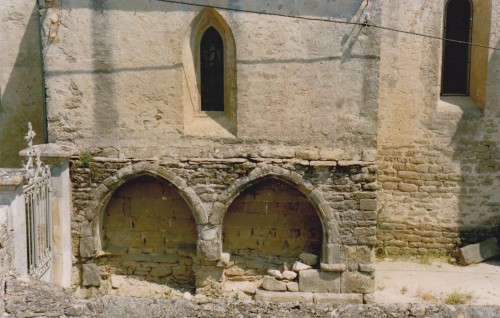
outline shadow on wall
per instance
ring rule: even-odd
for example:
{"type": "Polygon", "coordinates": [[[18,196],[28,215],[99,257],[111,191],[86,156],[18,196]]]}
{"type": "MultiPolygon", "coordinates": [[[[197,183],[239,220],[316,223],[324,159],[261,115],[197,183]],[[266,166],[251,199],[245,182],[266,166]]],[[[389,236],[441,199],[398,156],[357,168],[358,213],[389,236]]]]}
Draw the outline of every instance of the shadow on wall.
{"type": "Polygon", "coordinates": [[[452,141],[455,149],[454,159],[460,163],[462,178],[460,182],[460,189],[458,206],[459,212],[458,219],[461,244],[465,245],[482,241],[493,236],[500,238],[500,106],[500,83],[493,71],[500,69],[500,55],[499,51],[493,51],[488,64],[489,78],[487,89],[487,104],[483,114],[477,109],[468,112],[464,111],[452,141]]]}
{"type": "Polygon", "coordinates": [[[115,127],[118,121],[118,112],[116,108],[115,97],[115,82],[111,73],[113,67],[112,63],[113,59],[113,50],[111,46],[110,33],[109,16],[105,9],[104,0],[96,0],[93,5],[92,18],[92,55],[93,67],[96,71],[93,76],[94,78],[94,98],[95,102],[93,108],[95,132],[97,133],[97,137],[105,136],[115,127]]]}
{"type": "MultiPolygon", "coordinates": [[[[36,6],[34,6],[19,45],[19,51],[12,69],[12,73],[6,85],[0,100],[0,144],[2,148],[0,152],[0,166],[5,167],[20,167],[20,162],[19,151],[27,147],[24,137],[27,130],[27,123],[32,122],[33,128],[37,134],[34,141],[36,145],[44,142],[44,123],[42,83],[39,29],[36,6]]],[[[2,43],[2,45],[8,45],[11,43],[2,43]]]]}

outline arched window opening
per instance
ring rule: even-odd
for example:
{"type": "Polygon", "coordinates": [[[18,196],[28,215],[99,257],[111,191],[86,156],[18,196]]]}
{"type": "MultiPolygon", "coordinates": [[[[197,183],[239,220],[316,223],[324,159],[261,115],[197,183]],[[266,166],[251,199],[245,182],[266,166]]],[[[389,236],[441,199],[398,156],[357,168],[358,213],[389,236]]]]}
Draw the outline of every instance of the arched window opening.
{"type": "Polygon", "coordinates": [[[201,111],[224,111],[224,48],[223,41],[218,31],[213,27],[209,27],[204,33],[201,39],[200,46],[200,66],[201,88],[201,111]]]}
{"type": "MultiPolygon", "coordinates": [[[[442,69],[442,76],[441,95],[469,95],[470,59],[470,45],[468,44],[449,41],[444,41],[442,69]]],[[[467,42],[471,42],[472,16],[472,6],[469,0],[449,0],[446,6],[444,32],[444,38],[453,40],[467,42]]]]}

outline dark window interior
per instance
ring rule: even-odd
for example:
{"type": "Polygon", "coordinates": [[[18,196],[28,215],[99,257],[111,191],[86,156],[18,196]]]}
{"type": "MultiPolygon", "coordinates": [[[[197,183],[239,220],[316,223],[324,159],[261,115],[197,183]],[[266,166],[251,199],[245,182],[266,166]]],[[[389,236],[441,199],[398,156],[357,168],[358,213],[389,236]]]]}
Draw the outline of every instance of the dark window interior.
{"type": "MultiPolygon", "coordinates": [[[[444,48],[441,93],[443,95],[469,95],[470,48],[469,44],[458,43],[449,41],[444,41],[444,48]]],[[[472,21],[472,8],[469,0],[451,0],[447,3],[445,22],[445,38],[459,41],[470,42],[472,21]]]]}
{"type": "Polygon", "coordinates": [[[201,86],[201,111],[224,111],[224,61],[223,42],[221,37],[215,28],[211,27],[205,31],[202,37],[200,45],[200,64],[201,86]]]}

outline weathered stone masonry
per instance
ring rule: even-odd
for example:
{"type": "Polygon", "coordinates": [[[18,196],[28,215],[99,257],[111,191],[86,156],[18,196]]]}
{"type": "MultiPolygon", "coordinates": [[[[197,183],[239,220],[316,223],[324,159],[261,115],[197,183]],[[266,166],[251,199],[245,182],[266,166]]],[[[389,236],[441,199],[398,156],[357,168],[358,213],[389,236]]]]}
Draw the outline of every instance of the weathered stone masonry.
{"type": "Polygon", "coordinates": [[[378,154],[379,158],[379,168],[377,179],[381,188],[378,193],[380,211],[378,221],[378,251],[385,253],[448,253],[458,246],[477,242],[497,235],[500,225],[497,180],[500,154],[494,130],[489,129],[490,134],[482,135],[477,132],[483,127],[488,127],[488,123],[483,114],[478,110],[471,109],[463,112],[441,110],[437,112],[425,141],[415,142],[413,146],[390,147],[380,147],[378,154]],[[453,125],[461,125],[461,130],[455,134],[451,140],[447,130],[453,125]],[[433,147],[428,147],[429,139],[434,143],[433,147]]]}
{"type": "MultiPolygon", "coordinates": [[[[220,263],[221,253],[226,250],[221,237],[227,210],[243,191],[255,184],[276,183],[276,179],[296,189],[314,208],[322,226],[323,238],[317,242],[317,250],[321,250],[320,271],[339,273],[334,275],[338,288],[331,292],[354,293],[370,293],[374,291],[372,257],[375,242],[376,210],[375,178],[376,166],[368,162],[318,161],[291,159],[268,160],[259,158],[203,159],[151,161],[96,157],[84,168],[79,158],[74,158],[72,172],[74,204],[74,217],[72,222],[73,244],[73,254],[77,256],[76,268],[80,268],[82,264],[93,263],[99,265],[101,278],[107,278],[111,274],[131,274],[151,280],[163,267],[164,282],[178,280],[175,276],[186,275],[178,268],[189,263],[185,258],[191,258],[198,292],[215,282],[219,284],[235,277],[234,273],[243,270],[241,280],[259,281],[269,265],[279,266],[284,259],[272,258],[264,259],[264,264],[255,267],[255,262],[263,259],[262,250],[253,252],[251,248],[247,249],[247,255],[232,258],[230,263],[220,263]],[[169,184],[170,193],[177,191],[189,207],[196,222],[197,230],[196,248],[188,249],[179,257],[174,249],[164,253],[159,253],[145,244],[126,251],[106,251],[103,228],[109,215],[104,215],[110,198],[129,182],[143,175],[153,176],[169,184]],[[117,256],[138,262],[148,262],[150,267],[143,266],[136,271],[120,272],[114,262],[117,256]],[[175,263],[172,268],[164,264],[175,263]]],[[[265,225],[257,222],[253,231],[266,231],[265,225]]],[[[79,276],[75,275],[74,284],[81,284],[79,276]]],[[[225,235],[231,235],[231,230],[227,229],[225,235]]],[[[295,255],[285,255],[298,257],[299,250],[295,255]]]]}

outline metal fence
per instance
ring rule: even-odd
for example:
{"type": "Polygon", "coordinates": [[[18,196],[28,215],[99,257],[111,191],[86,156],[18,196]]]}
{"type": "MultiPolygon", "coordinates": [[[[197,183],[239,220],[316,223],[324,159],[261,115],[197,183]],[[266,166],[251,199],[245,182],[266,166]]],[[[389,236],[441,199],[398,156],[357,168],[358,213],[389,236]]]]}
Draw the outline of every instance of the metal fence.
{"type": "Polygon", "coordinates": [[[42,163],[38,154],[33,151],[32,145],[35,134],[31,127],[31,123],[28,124],[29,130],[25,138],[28,142],[29,149],[28,158],[28,163],[24,165],[25,173],[25,184],[23,188],[23,192],[25,200],[27,232],[27,249],[28,273],[33,276],[39,278],[51,267],[52,261],[52,221],[50,188],[51,182],[51,176],[50,167],[42,163]]]}

